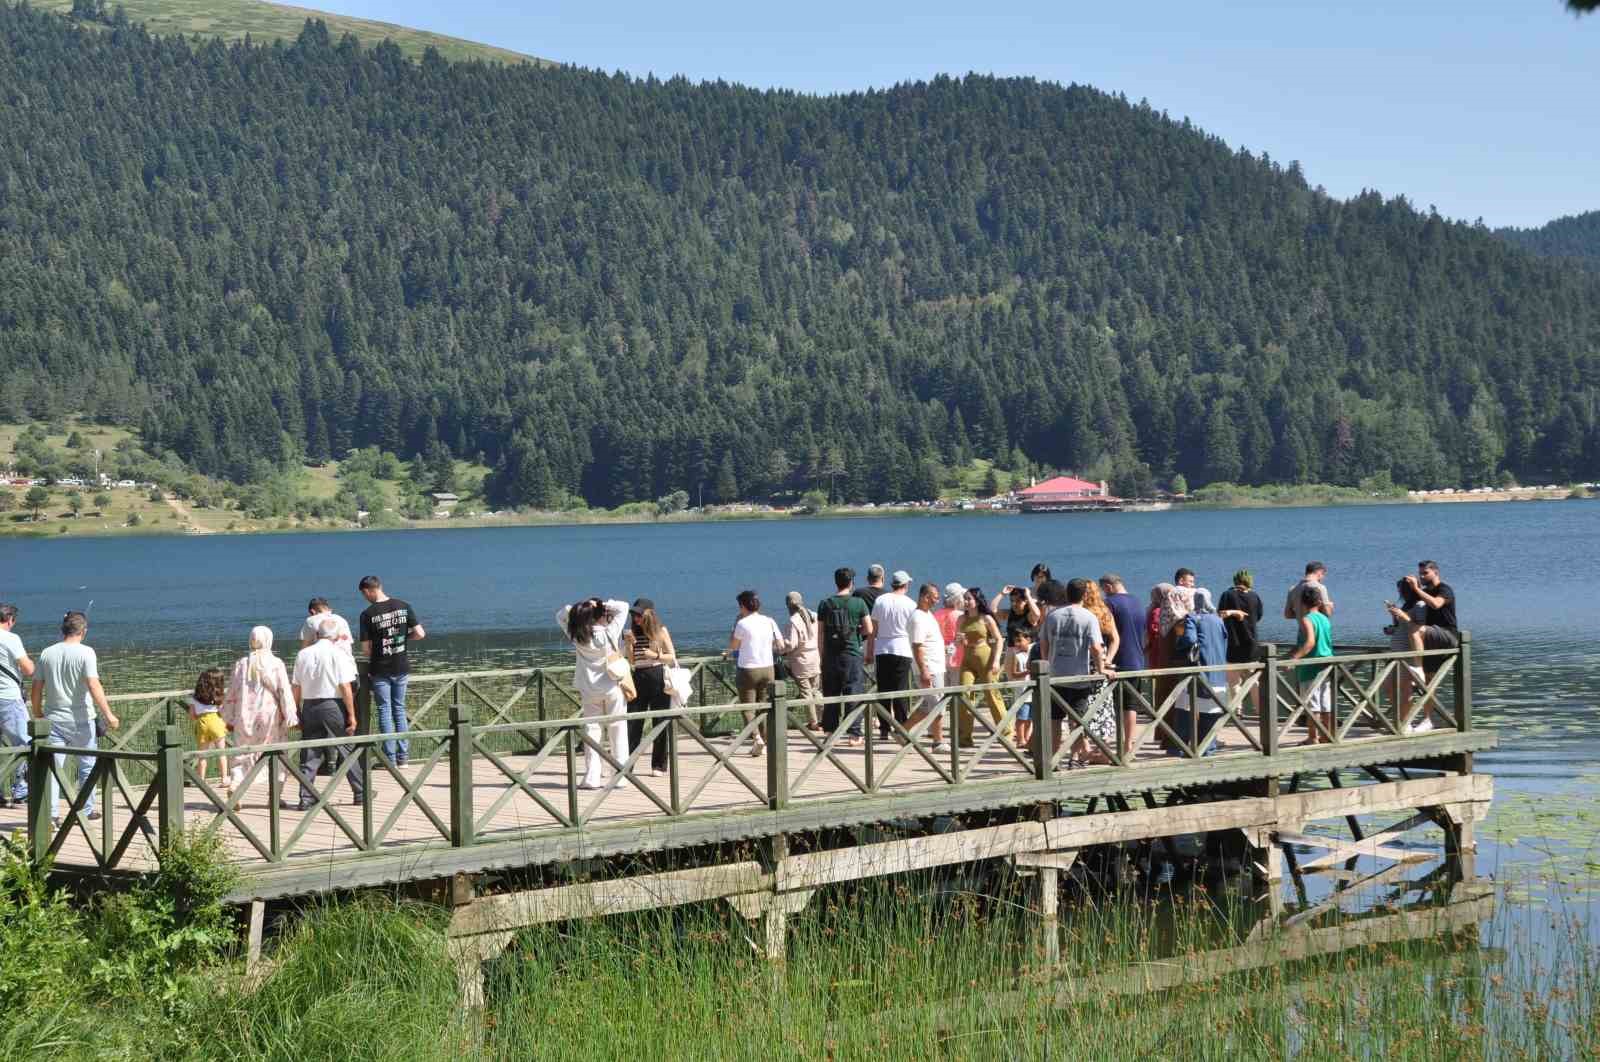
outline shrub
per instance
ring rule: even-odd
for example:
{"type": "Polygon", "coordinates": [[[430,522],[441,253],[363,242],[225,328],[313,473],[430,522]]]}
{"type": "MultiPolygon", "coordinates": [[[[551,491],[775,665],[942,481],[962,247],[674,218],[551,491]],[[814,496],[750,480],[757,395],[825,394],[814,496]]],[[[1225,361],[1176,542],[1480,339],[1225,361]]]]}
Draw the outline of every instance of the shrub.
{"type": "Polygon", "coordinates": [[[69,993],[80,980],[73,968],[82,958],[86,941],[80,918],[61,891],[49,889],[46,881],[47,869],[33,867],[22,850],[10,839],[0,839],[4,849],[0,859],[0,1014],[15,1013],[36,996],[69,993]]]}
{"type": "Polygon", "coordinates": [[[197,828],[162,848],[158,874],[124,894],[113,894],[102,900],[94,938],[99,953],[89,973],[94,986],[113,995],[151,993],[170,1005],[182,997],[183,974],[217,961],[236,936],[231,914],[223,901],[239,879],[237,869],[226,861],[226,849],[217,833],[197,828]]]}

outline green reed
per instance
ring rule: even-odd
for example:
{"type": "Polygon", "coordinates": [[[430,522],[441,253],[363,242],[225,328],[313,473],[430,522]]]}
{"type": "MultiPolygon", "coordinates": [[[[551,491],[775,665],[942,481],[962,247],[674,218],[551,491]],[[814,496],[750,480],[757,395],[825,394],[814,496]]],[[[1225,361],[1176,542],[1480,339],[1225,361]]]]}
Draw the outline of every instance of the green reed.
{"type": "Polygon", "coordinates": [[[393,898],[322,904],[300,913],[268,947],[268,972],[251,983],[237,958],[193,971],[176,1001],[131,991],[101,996],[80,985],[38,986],[25,1002],[0,1015],[0,1056],[312,1059],[1054,1058],[1160,1059],[1590,1057],[1600,1048],[1600,969],[1586,911],[1506,902],[1482,928],[1188,980],[1155,993],[1133,990],[1146,973],[1189,968],[1216,948],[1243,948],[1257,909],[1235,897],[1195,890],[1160,905],[1120,898],[1070,903],[1063,910],[1061,967],[1042,966],[1025,883],[1000,872],[955,878],[913,877],[821,891],[790,921],[786,961],[775,965],[756,954],[757,928],[720,903],[527,929],[486,970],[487,1005],[481,1013],[461,1010],[455,970],[445,950],[446,911],[393,898]]]}

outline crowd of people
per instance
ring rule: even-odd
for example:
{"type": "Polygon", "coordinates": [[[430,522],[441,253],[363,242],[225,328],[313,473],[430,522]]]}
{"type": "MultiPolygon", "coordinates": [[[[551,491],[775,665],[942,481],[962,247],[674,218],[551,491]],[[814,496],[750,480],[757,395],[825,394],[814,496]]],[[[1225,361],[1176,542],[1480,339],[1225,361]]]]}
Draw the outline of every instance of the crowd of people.
{"type": "MultiPolygon", "coordinates": [[[[1067,765],[1106,762],[1112,749],[1128,754],[1139,715],[1126,699],[1118,721],[1115,683],[1119,676],[1171,668],[1199,668],[1200,681],[1153,675],[1153,705],[1173,704],[1163,736],[1172,754],[1205,753],[1235,685],[1249,673],[1228,666],[1256,662],[1264,607],[1249,570],[1235,572],[1230,587],[1216,598],[1184,567],[1140,602],[1117,574],[1057,581],[1046,564],[1035,565],[1028,583],[1002,586],[992,597],[977,585],[916,583],[910,573],[872,564],[862,586],[849,566],[833,572],[833,591],[810,609],[801,591],[788,592],[782,624],[766,614],[755,590],[739,592],[735,622],[723,655],[734,662],[737,700],[747,706],[748,756],[761,757],[769,737],[761,709],[777,682],[791,682],[807,710],[806,727],[851,746],[875,719],[880,739],[903,738],[925,721],[932,752],[974,743],[977,712],[1007,739],[1027,746],[1039,726],[1050,726],[1059,748],[1068,707],[1080,721],[1067,765]],[[1033,704],[1027,687],[996,688],[999,682],[1029,678],[1037,661],[1053,676],[1092,680],[1058,686],[1049,705],[1033,704]],[[882,714],[846,697],[867,694],[869,668],[882,714]],[[1021,698],[1009,713],[1004,693],[1021,698]]],[[[252,772],[263,748],[292,738],[333,739],[356,734],[357,651],[364,657],[381,750],[396,767],[407,764],[409,645],[427,635],[411,604],[387,594],[379,577],[368,575],[357,586],[367,603],[355,632],[322,596],[309,601],[292,670],[274,652],[270,627],[253,627],[246,652],[229,670],[208,669],[198,677],[188,706],[197,747],[223,753],[199,761],[203,780],[216,760],[218,786],[227,794],[252,772]]],[[[684,705],[692,694],[670,633],[653,601],[592,598],[561,607],[555,618],[575,653],[574,681],[587,736],[582,788],[607,785],[604,746],[619,764],[653,731],[648,774],[667,769],[673,730],[642,714],[684,705]]],[[[0,740],[11,747],[28,744],[28,716],[49,721],[50,744],[76,749],[78,787],[90,777],[97,740],[121,725],[104,694],[84,612],[67,612],[60,624],[61,638],[32,661],[15,630],[19,616],[14,605],[0,604],[0,740]]],[[[1397,671],[1392,695],[1413,732],[1432,729],[1431,705],[1410,706],[1439,659],[1419,654],[1459,645],[1455,594],[1431,560],[1397,582],[1397,599],[1385,602],[1391,650],[1418,655],[1397,671]]],[[[1283,617],[1297,624],[1294,677],[1309,713],[1308,742],[1331,740],[1332,706],[1325,659],[1333,655],[1333,604],[1324,564],[1311,562],[1285,599],[1283,617]]],[[[313,779],[329,758],[335,771],[350,757],[349,747],[329,742],[300,750],[298,799],[283,806],[305,811],[317,801],[313,779]]],[[[0,782],[0,805],[27,800],[27,774],[19,761],[0,782]]],[[[359,757],[345,772],[353,803],[361,803],[368,786],[359,757]]],[[[52,776],[50,802],[53,820],[60,805],[52,776]]],[[[96,818],[92,790],[80,810],[96,818]]],[[[1260,706],[1259,684],[1249,695],[1260,706]]]]}
{"type": "MultiPolygon", "coordinates": [[[[870,668],[878,702],[888,709],[877,722],[880,739],[900,738],[925,719],[932,752],[948,750],[947,739],[972,745],[976,712],[984,712],[1005,738],[1026,745],[1037,726],[1050,725],[1058,748],[1067,714],[1061,704],[1036,705],[1025,695],[1012,716],[996,683],[1027,678],[1035,661],[1045,663],[1051,676],[1101,679],[1060,686],[1058,695],[1085,724],[1070,750],[1069,767],[1109,761],[1108,749],[1129,753],[1139,714],[1125,703],[1119,728],[1114,680],[1131,672],[1200,667],[1201,682],[1186,682],[1182,676],[1154,676],[1154,704],[1177,706],[1166,718],[1169,754],[1208,749],[1234,689],[1250,672],[1228,666],[1257,662],[1264,607],[1249,570],[1236,571],[1228,589],[1215,598],[1186,567],[1153,588],[1142,604],[1117,574],[1058,581],[1043,563],[1034,566],[1028,584],[1002,586],[991,598],[977,585],[916,583],[910,573],[872,564],[858,587],[855,570],[843,566],[833,573],[834,591],[810,609],[801,591],[787,592],[785,623],[766,615],[756,591],[742,590],[724,657],[734,661],[738,702],[754,705],[767,701],[774,682],[789,680],[808,707],[806,727],[849,745],[862,741],[866,702],[841,702],[836,698],[867,693],[870,668]],[[953,713],[945,712],[946,690],[959,690],[953,713]],[[955,733],[944,733],[948,713],[955,733]]],[[[626,602],[595,597],[562,607],[555,618],[577,654],[576,681],[588,738],[582,786],[595,789],[607,784],[602,742],[620,764],[639,739],[643,724],[625,725],[624,715],[671,707],[677,662],[670,634],[650,598],[626,602]],[[611,716],[608,735],[597,721],[611,716]]],[[[1333,656],[1333,604],[1324,563],[1311,562],[1286,597],[1283,616],[1297,624],[1294,677],[1309,712],[1308,743],[1332,740],[1332,702],[1325,658],[1333,656]]],[[[1431,560],[1397,582],[1398,601],[1386,602],[1392,649],[1417,653],[1459,645],[1454,592],[1431,560]]],[[[1393,694],[1404,716],[1438,658],[1419,656],[1398,670],[1393,694]]],[[[649,774],[665,769],[667,733],[660,733],[652,751],[649,774]]],[[[748,756],[763,756],[768,737],[763,721],[748,744],[748,756]]],[[[1409,732],[1432,729],[1431,706],[1423,705],[1409,732]]],[[[1247,694],[1259,711],[1260,685],[1247,694]]]]}
{"type": "MultiPolygon", "coordinates": [[[[410,604],[387,594],[378,576],[362,577],[357,588],[369,605],[359,616],[359,647],[347,622],[321,596],[310,600],[292,670],[273,652],[274,635],[268,626],[255,626],[249,634],[248,651],[230,669],[209,668],[198,676],[187,706],[197,748],[228,751],[217,758],[217,785],[227,794],[254,768],[262,747],[292,739],[332,739],[356,734],[356,651],[368,661],[368,683],[380,732],[395,737],[382,743],[386,756],[399,767],[408,761],[406,696],[409,667],[408,644],[427,635],[410,604]]],[[[13,604],[0,604],[0,740],[11,747],[29,744],[28,717],[49,721],[49,744],[75,749],[77,786],[81,790],[93,771],[98,740],[121,726],[101,683],[96,652],[84,642],[90,625],[84,611],[67,611],[60,624],[60,640],[31,659],[15,630],[20,614],[13,604]]],[[[337,768],[350,754],[347,747],[335,744],[301,749],[298,766],[299,798],[282,805],[289,810],[307,810],[317,801],[313,779],[329,757],[337,768]]],[[[0,781],[0,804],[19,803],[29,798],[25,765],[18,761],[0,781]]],[[[354,803],[361,803],[367,782],[358,758],[346,772],[354,803]]],[[[92,787],[83,798],[80,812],[92,820],[98,816],[92,787]]],[[[60,796],[52,776],[49,797],[52,821],[59,821],[60,796]]],[[[206,780],[212,757],[199,760],[196,774],[206,780]]],[[[56,755],[57,774],[65,770],[68,753],[56,755]]]]}

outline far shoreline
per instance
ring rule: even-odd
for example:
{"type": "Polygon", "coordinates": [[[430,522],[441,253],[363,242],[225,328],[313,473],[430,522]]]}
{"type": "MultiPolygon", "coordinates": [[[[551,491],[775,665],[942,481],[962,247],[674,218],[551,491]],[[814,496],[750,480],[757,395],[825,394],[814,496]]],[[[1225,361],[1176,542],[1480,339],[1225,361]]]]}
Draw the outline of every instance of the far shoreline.
{"type": "MultiPolygon", "coordinates": [[[[365,525],[310,523],[196,529],[196,525],[95,528],[75,527],[56,518],[0,529],[0,537],[15,539],[87,539],[190,536],[198,538],[294,534],[343,534],[364,532],[539,527],[659,525],[815,519],[860,519],[878,517],[994,517],[1062,514],[1027,514],[1011,508],[994,509],[981,504],[971,509],[910,506],[840,507],[814,512],[745,510],[689,511],[660,515],[586,510],[574,512],[532,512],[502,516],[469,516],[365,525]]],[[[1180,500],[1133,504],[1120,512],[1142,513],[1372,506],[1528,502],[1579,500],[1568,488],[1531,490],[1345,498],[1298,497],[1287,499],[1240,497],[1224,501],[1180,500]]],[[[1093,514],[1114,517],[1115,512],[1093,514]]]]}

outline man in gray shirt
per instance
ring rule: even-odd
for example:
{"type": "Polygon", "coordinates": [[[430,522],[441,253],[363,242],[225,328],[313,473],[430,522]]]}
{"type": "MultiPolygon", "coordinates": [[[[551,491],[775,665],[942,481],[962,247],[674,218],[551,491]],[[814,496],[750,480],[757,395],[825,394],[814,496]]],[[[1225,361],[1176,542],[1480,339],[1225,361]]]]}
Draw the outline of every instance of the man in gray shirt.
{"type": "MultiPolygon", "coordinates": [[[[1102,634],[1097,617],[1081,605],[1087,591],[1088,579],[1074,579],[1065,587],[1053,580],[1041,587],[1041,596],[1050,608],[1043,621],[1038,642],[1040,659],[1049,663],[1051,677],[1085,676],[1109,671],[1103,652],[1102,634]]],[[[1079,714],[1093,691],[1093,685],[1085,683],[1062,688],[1058,693],[1079,714]]],[[[1066,710],[1053,702],[1051,709],[1053,732],[1053,747],[1059,748],[1066,710]]]]}
{"type": "MultiPolygon", "coordinates": [[[[0,741],[11,748],[28,746],[27,715],[22,681],[34,675],[34,663],[28,656],[20,639],[14,632],[19,613],[12,604],[0,604],[0,741]]],[[[18,760],[8,772],[12,776],[9,780],[0,774],[0,808],[12,802],[19,804],[27,800],[26,760],[18,760]]]]}
{"type": "MultiPolygon", "coordinates": [[[[98,675],[96,653],[83,643],[87,630],[87,618],[83,613],[74,611],[66,613],[61,624],[62,640],[41,652],[31,688],[32,716],[50,721],[50,744],[86,749],[96,748],[95,713],[97,709],[109,729],[118,729],[120,721],[110,708],[98,675]]],[[[77,757],[76,782],[81,790],[87,782],[96,762],[92,754],[77,757]]],[[[50,786],[51,818],[58,820],[58,799],[57,784],[53,775],[50,786]]],[[[91,819],[97,818],[92,788],[81,810],[91,819]]],[[[64,770],[66,754],[57,754],[56,774],[64,770]]]]}

